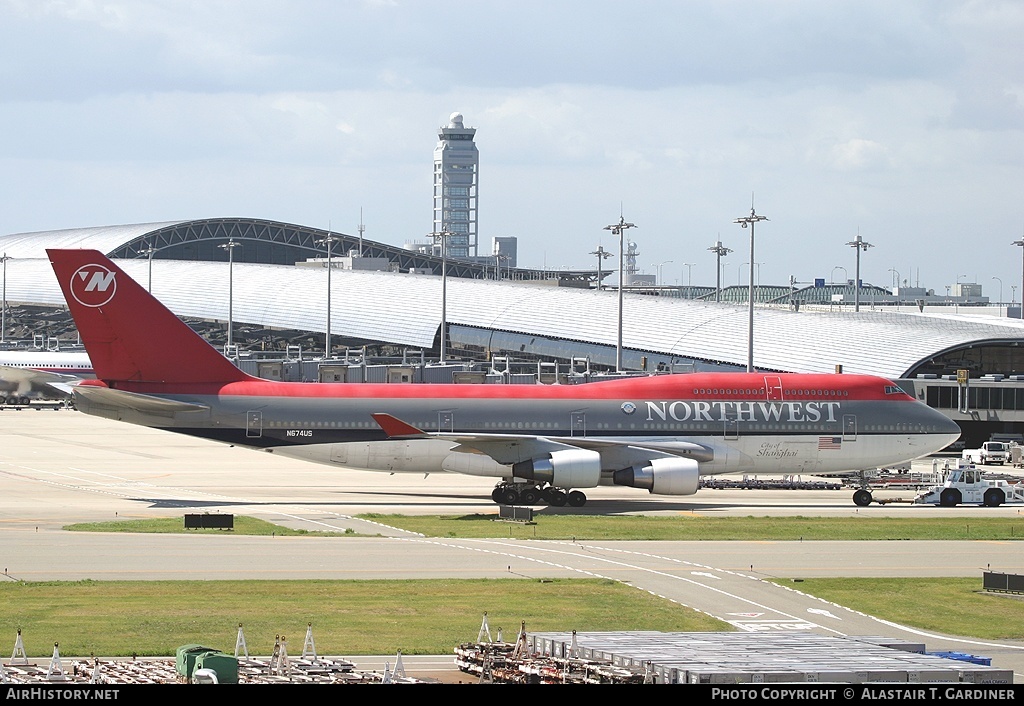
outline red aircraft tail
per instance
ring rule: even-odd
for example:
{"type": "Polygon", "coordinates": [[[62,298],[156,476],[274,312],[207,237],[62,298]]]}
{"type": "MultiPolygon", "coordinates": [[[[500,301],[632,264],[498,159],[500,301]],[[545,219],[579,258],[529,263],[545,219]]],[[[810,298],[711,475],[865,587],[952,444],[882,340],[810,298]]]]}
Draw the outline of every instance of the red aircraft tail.
{"type": "Polygon", "coordinates": [[[69,250],[48,249],[47,254],[91,361],[97,378],[107,383],[121,381],[168,383],[224,383],[251,379],[99,251],[85,249],[69,250]]]}

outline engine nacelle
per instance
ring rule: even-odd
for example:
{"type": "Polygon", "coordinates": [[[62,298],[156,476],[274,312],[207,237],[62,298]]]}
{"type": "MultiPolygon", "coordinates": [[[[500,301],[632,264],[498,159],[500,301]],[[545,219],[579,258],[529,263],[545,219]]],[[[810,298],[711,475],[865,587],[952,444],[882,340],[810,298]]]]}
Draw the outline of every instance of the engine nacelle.
{"type": "Polygon", "coordinates": [[[699,472],[697,460],[685,458],[672,457],[652,459],[647,466],[634,466],[613,472],[614,484],[647,489],[651,494],[672,495],[690,495],[697,492],[699,485],[699,472]]]}
{"type": "Polygon", "coordinates": [[[572,488],[595,487],[599,484],[601,473],[601,458],[598,452],[582,449],[567,449],[552,452],[546,457],[532,459],[513,464],[512,469],[514,477],[541,482],[547,482],[560,488],[572,488]]]}

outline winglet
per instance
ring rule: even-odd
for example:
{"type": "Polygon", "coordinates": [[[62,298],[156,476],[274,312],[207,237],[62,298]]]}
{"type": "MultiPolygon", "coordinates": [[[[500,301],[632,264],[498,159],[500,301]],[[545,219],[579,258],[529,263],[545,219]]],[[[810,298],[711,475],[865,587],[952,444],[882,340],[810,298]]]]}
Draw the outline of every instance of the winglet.
{"type": "Polygon", "coordinates": [[[371,416],[387,435],[389,437],[403,437],[407,438],[414,437],[424,438],[429,435],[421,430],[389,414],[383,413],[374,413],[371,416]]]}

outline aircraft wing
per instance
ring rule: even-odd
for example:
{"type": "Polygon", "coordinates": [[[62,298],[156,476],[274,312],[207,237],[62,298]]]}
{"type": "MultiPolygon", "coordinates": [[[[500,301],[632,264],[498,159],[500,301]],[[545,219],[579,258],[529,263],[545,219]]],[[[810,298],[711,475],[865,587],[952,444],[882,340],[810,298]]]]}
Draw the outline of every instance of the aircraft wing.
{"type": "Polygon", "coordinates": [[[485,454],[498,463],[508,465],[535,458],[557,451],[574,448],[591,450],[601,454],[614,453],[621,459],[633,462],[659,457],[676,456],[691,458],[699,461],[712,460],[713,450],[699,444],[674,440],[665,442],[623,443],[612,440],[589,437],[545,437],[533,435],[506,434],[426,432],[389,414],[377,413],[372,415],[374,419],[390,438],[418,439],[429,438],[438,438],[452,441],[458,444],[452,451],[485,454]]]}
{"type": "Polygon", "coordinates": [[[17,390],[19,394],[24,394],[34,390],[52,388],[64,396],[70,396],[72,387],[82,380],[78,376],[34,369],[0,365],[0,382],[6,387],[12,387],[17,390]]]}
{"type": "Polygon", "coordinates": [[[58,381],[48,382],[45,384],[61,393],[60,394],[71,397],[75,388],[82,380],[76,378],[68,381],[58,381]]]}
{"type": "Polygon", "coordinates": [[[22,368],[4,365],[0,365],[0,380],[13,383],[24,383],[28,384],[69,382],[80,380],[77,376],[39,370],[32,368],[22,368]]]}

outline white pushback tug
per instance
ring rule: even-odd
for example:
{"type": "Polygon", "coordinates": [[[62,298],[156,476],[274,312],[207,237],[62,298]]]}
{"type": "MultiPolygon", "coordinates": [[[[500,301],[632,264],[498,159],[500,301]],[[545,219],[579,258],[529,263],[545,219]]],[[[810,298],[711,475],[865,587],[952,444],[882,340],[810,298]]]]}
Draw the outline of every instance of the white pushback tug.
{"type": "Polygon", "coordinates": [[[974,504],[995,507],[1008,503],[1024,503],[1024,482],[1010,483],[1002,479],[987,479],[983,477],[982,471],[973,464],[961,459],[956,468],[948,469],[945,473],[945,480],[940,484],[934,485],[920,492],[914,499],[914,504],[935,504],[945,507],[954,507],[960,504],[974,504]]]}

